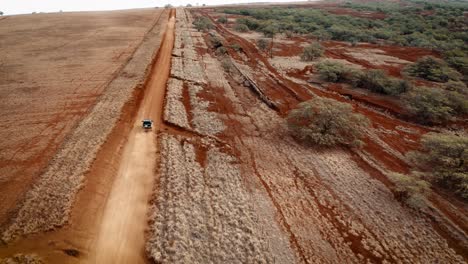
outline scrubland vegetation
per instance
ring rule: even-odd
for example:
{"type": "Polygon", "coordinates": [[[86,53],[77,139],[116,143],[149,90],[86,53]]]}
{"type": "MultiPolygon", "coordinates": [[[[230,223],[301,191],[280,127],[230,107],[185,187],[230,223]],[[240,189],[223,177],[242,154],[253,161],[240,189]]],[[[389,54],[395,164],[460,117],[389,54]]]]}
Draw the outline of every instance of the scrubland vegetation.
{"type": "Polygon", "coordinates": [[[388,41],[399,45],[414,46],[439,49],[443,51],[460,50],[466,50],[464,43],[468,36],[467,27],[464,21],[463,12],[468,11],[468,4],[464,3],[454,4],[450,3],[438,4],[420,3],[413,2],[405,6],[394,3],[345,4],[345,7],[361,10],[383,12],[387,17],[383,19],[370,19],[341,15],[336,15],[320,9],[290,8],[266,8],[244,9],[224,9],[225,13],[249,16],[254,19],[243,19],[251,30],[263,31],[271,25],[275,25],[280,32],[290,31],[299,34],[305,34],[309,33],[320,36],[321,38],[353,42],[351,41],[374,42],[381,40],[388,41]],[[420,14],[427,9],[435,12],[431,15],[427,16],[420,14]]]}
{"type": "Polygon", "coordinates": [[[435,133],[430,133],[423,136],[421,141],[422,147],[421,151],[413,152],[408,154],[416,165],[417,171],[423,174],[432,181],[442,186],[450,189],[456,192],[461,198],[468,199],[468,138],[465,134],[460,135],[435,133]]]}

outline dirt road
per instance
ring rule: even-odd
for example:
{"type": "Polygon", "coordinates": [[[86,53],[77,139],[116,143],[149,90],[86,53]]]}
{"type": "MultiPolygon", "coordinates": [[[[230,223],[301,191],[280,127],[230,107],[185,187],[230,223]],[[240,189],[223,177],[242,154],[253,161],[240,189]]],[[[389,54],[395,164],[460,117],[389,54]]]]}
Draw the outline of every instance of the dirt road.
{"type": "Polygon", "coordinates": [[[99,233],[95,241],[94,252],[90,254],[90,259],[84,261],[88,263],[145,263],[146,259],[144,253],[144,234],[147,220],[146,216],[148,204],[152,189],[154,177],[156,158],[156,134],[161,124],[161,115],[163,107],[165,88],[170,69],[171,55],[174,39],[175,12],[172,12],[161,47],[154,65],[150,79],[147,85],[144,98],[142,102],[135,122],[124,151],[120,164],[119,170],[106,206],[99,233]],[[141,120],[147,118],[154,119],[154,129],[146,132],[141,128],[141,120]]]}

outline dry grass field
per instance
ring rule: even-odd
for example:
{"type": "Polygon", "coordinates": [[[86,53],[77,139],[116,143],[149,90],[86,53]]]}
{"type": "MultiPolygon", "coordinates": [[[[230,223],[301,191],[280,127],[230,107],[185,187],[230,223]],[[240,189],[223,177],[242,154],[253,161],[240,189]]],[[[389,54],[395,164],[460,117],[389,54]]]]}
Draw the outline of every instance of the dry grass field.
{"type": "MultiPolygon", "coordinates": [[[[28,15],[7,17],[0,22],[0,93],[2,99],[0,103],[0,139],[0,150],[0,213],[0,224],[10,219],[17,205],[24,199],[26,192],[41,173],[65,140],[70,140],[70,134],[89,111],[131,57],[145,35],[149,31],[161,14],[159,10],[130,10],[130,11],[44,14],[28,15]]],[[[125,78],[130,82],[138,80],[142,67],[126,73],[125,78]]],[[[77,153],[66,156],[71,160],[81,160],[79,149],[74,149],[77,153]]],[[[101,128],[96,127],[85,133],[93,133],[101,128]]],[[[65,173],[72,173],[76,168],[70,167],[65,173]]],[[[88,147],[99,142],[89,142],[88,147]]],[[[81,137],[93,137],[83,133],[81,137]]]]}
{"type": "Polygon", "coordinates": [[[0,248],[0,258],[25,252],[41,252],[46,261],[68,261],[92,249],[103,208],[107,201],[106,193],[110,192],[115,171],[113,167],[118,165],[121,149],[134,118],[133,114],[138,107],[140,98],[160,45],[170,11],[153,9],[108,12],[95,12],[8,17],[1,21],[0,32],[17,40],[16,44],[10,39],[2,38],[2,42],[9,43],[12,56],[1,63],[12,68],[6,72],[2,66],[2,91],[8,99],[1,102],[3,133],[8,132],[1,142],[3,148],[1,165],[2,205],[2,242],[8,242],[11,246],[0,248]],[[24,28],[40,25],[44,32],[36,35],[23,29],[23,35],[36,37],[36,47],[16,36],[15,27],[3,27],[5,22],[17,20],[24,28]],[[28,58],[22,55],[25,51],[36,55],[28,58]],[[57,31],[56,25],[61,23],[64,31],[57,31]],[[27,92],[22,88],[38,86],[27,92]],[[27,234],[35,234],[25,239],[20,238],[27,234]],[[47,140],[54,141],[46,144],[47,140]],[[22,93],[26,96],[17,96],[22,93]]]}

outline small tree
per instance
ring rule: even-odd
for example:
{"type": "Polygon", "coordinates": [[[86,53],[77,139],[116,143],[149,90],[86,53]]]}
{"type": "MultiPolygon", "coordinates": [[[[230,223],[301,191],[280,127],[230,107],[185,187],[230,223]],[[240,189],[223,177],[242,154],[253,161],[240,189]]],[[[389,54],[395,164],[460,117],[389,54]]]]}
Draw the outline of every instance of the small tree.
{"type": "Polygon", "coordinates": [[[317,42],[315,42],[304,48],[301,58],[304,61],[311,61],[318,58],[322,56],[324,52],[324,47],[317,42]]]}
{"type": "Polygon", "coordinates": [[[432,133],[428,133],[423,136],[421,142],[422,147],[421,151],[411,152],[407,155],[415,164],[419,170],[424,172],[431,176],[431,179],[435,182],[454,191],[464,199],[468,199],[468,137],[450,134],[432,133]]]}
{"type": "Polygon", "coordinates": [[[351,105],[327,98],[317,97],[313,99],[299,104],[297,108],[290,111],[287,118],[288,127],[293,135],[298,139],[305,142],[321,145],[330,146],[339,144],[353,146],[359,146],[363,145],[361,139],[364,135],[365,129],[369,127],[369,120],[364,116],[358,113],[354,113],[351,105]]]}
{"type": "Polygon", "coordinates": [[[166,4],[164,7],[167,9],[174,7],[170,4],[166,4]]]}
{"type": "Polygon", "coordinates": [[[272,23],[270,23],[265,26],[261,28],[261,32],[263,33],[265,37],[267,37],[271,38],[270,47],[269,49],[270,57],[273,58],[273,52],[274,38],[276,34],[277,34],[279,30],[277,25],[272,23]]]}
{"type": "Polygon", "coordinates": [[[443,60],[431,56],[427,56],[420,59],[414,63],[404,68],[404,72],[411,76],[418,77],[432,81],[439,82],[446,82],[450,80],[460,80],[461,76],[457,71],[449,67],[443,60]]]}
{"type": "Polygon", "coordinates": [[[0,16],[3,16],[4,13],[1,11],[0,12],[0,16]]]}
{"type": "Polygon", "coordinates": [[[225,24],[229,21],[228,20],[226,16],[222,16],[218,18],[217,21],[219,23],[225,24]]]}

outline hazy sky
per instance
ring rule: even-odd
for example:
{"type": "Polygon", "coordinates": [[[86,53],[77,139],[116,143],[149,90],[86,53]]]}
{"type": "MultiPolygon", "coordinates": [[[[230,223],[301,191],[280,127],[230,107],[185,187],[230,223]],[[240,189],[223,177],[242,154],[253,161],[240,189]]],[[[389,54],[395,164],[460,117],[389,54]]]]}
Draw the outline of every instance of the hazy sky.
{"type": "Polygon", "coordinates": [[[0,0],[0,11],[4,12],[5,15],[30,13],[35,12],[58,12],[59,10],[68,11],[110,10],[136,8],[163,6],[169,3],[175,6],[190,4],[195,5],[196,3],[209,5],[214,4],[243,3],[250,2],[289,2],[295,0],[158,0],[154,1],[146,0],[39,0],[0,0]]]}

